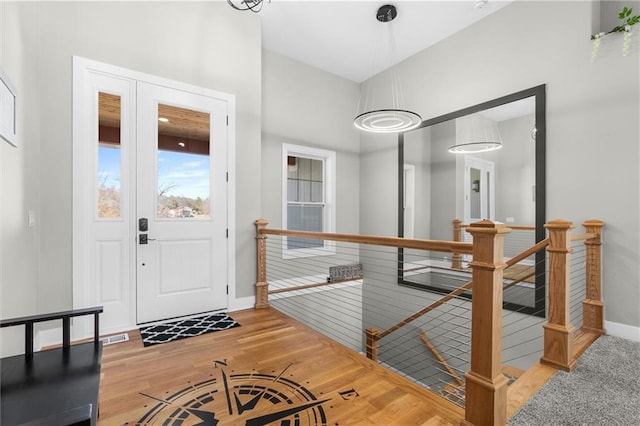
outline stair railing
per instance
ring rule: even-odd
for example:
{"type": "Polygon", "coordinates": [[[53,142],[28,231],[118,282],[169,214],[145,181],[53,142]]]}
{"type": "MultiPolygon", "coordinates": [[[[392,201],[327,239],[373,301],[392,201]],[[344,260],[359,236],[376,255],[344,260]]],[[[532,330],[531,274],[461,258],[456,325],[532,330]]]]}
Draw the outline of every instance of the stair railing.
{"type": "MultiPolygon", "coordinates": [[[[382,332],[374,328],[365,329],[368,341],[371,340],[372,344],[377,344],[378,341],[432,311],[442,305],[454,299],[462,294],[466,291],[472,290],[473,286],[473,279],[463,285],[448,293],[438,300],[399,322],[386,330],[382,332]]],[[[505,270],[546,247],[549,243],[549,239],[545,239],[505,262],[505,270]]],[[[535,271],[524,275],[503,286],[503,291],[524,281],[534,275],[535,271]]],[[[371,360],[377,361],[377,358],[370,357],[371,360]]]]}
{"type": "MultiPolygon", "coordinates": [[[[268,222],[262,218],[255,221],[256,230],[257,252],[256,308],[264,308],[269,306],[268,295],[279,292],[279,290],[269,290],[267,280],[267,246],[266,241],[268,235],[281,236],[287,236],[361,244],[368,244],[378,246],[413,249],[451,253],[456,252],[464,254],[472,254],[472,243],[437,240],[409,239],[393,237],[359,235],[355,234],[347,234],[295,231],[267,228],[268,222]]],[[[297,290],[301,288],[288,288],[287,291],[297,290]]],[[[323,282],[311,286],[325,285],[323,282]]]]}
{"type": "MultiPolygon", "coordinates": [[[[423,240],[344,234],[335,234],[268,229],[266,221],[260,219],[256,222],[257,256],[256,308],[269,307],[269,295],[279,291],[269,291],[266,272],[266,240],[268,235],[292,236],[305,238],[427,250],[471,255],[472,281],[454,290],[435,303],[441,304],[454,295],[472,289],[471,310],[471,349],[470,370],[466,373],[465,425],[505,425],[507,421],[507,379],[503,373],[501,351],[504,280],[503,270],[546,247],[549,259],[548,286],[548,311],[547,322],[544,326],[544,353],[540,361],[561,369],[570,370],[575,364],[574,331],[569,319],[569,263],[572,241],[584,240],[586,251],[586,296],[583,302],[583,322],[581,330],[593,336],[591,341],[604,332],[603,319],[603,303],[601,299],[601,240],[603,221],[593,220],[584,222],[585,233],[571,236],[570,232],[573,227],[571,223],[560,219],[545,224],[549,237],[511,259],[504,261],[504,238],[511,230],[506,225],[489,221],[475,222],[465,229],[473,236],[473,243],[423,240]]],[[[428,306],[384,332],[373,329],[366,329],[366,350],[368,358],[377,359],[378,340],[432,309],[428,306]]],[[[319,282],[298,287],[310,288],[329,284],[319,282]]],[[[520,277],[506,286],[514,286],[527,277],[520,277]]]]}
{"type": "Polygon", "coordinates": [[[550,244],[547,250],[549,257],[549,268],[548,289],[549,299],[548,322],[544,326],[544,354],[541,359],[542,363],[570,372],[575,366],[576,358],[591,342],[584,342],[579,346],[574,344],[575,330],[569,319],[570,302],[569,297],[571,241],[584,241],[586,252],[586,276],[585,280],[586,296],[583,302],[583,322],[580,333],[590,332],[594,339],[605,333],[604,326],[604,306],[601,295],[601,236],[604,223],[598,220],[590,220],[583,223],[586,233],[571,235],[572,223],[565,220],[554,220],[545,225],[549,233],[550,244]]]}
{"type": "MultiPolygon", "coordinates": [[[[514,233],[510,233],[509,240],[505,240],[505,252],[508,256],[509,253],[518,252],[523,249],[520,247],[526,247],[530,245],[530,242],[534,242],[536,226],[529,226],[508,224],[508,226],[511,231],[517,231],[514,233]]],[[[465,224],[459,219],[455,219],[452,221],[453,241],[468,241],[469,239],[464,236],[471,224],[465,224]]],[[[451,269],[463,269],[463,256],[459,253],[453,253],[451,260],[451,269]]]]}

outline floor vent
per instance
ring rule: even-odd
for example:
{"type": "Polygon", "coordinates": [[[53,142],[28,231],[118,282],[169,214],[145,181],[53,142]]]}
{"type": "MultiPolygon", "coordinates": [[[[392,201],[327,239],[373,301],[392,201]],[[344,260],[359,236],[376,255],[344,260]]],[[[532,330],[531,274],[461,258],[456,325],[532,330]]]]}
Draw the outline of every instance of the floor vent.
{"type": "Polygon", "coordinates": [[[123,334],[114,335],[106,337],[102,339],[101,340],[104,346],[117,343],[128,341],[129,339],[128,333],[121,333],[123,334]]]}
{"type": "Polygon", "coordinates": [[[333,266],[329,268],[329,273],[328,282],[344,281],[363,278],[363,267],[361,262],[356,264],[343,265],[337,266],[333,266]]]}

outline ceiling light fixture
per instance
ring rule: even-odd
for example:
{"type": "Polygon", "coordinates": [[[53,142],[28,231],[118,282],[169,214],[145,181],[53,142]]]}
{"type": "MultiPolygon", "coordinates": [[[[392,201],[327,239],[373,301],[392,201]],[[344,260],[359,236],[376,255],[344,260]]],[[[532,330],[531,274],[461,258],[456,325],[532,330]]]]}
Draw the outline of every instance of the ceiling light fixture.
{"type": "MultiPolygon", "coordinates": [[[[376,133],[394,133],[406,131],[418,127],[422,121],[421,116],[414,112],[401,108],[404,102],[400,79],[397,74],[395,44],[391,23],[397,16],[397,8],[392,5],[384,5],[377,10],[376,19],[383,24],[381,28],[380,39],[381,42],[383,34],[386,30],[388,42],[391,85],[391,94],[390,108],[376,108],[374,104],[375,96],[372,89],[372,79],[367,80],[361,92],[354,124],[360,130],[376,133]]],[[[379,59],[381,43],[378,42],[375,63],[379,59]]]]}
{"type": "Polygon", "coordinates": [[[245,0],[237,1],[227,0],[227,3],[236,10],[245,11],[249,10],[257,14],[262,8],[264,1],[268,3],[272,0],[245,0]]]}
{"type": "Polygon", "coordinates": [[[165,117],[159,117],[158,120],[159,121],[164,123],[169,122],[169,119],[165,117]]]}
{"type": "Polygon", "coordinates": [[[492,151],[502,148],[502,139],[496,122],[477,113],[455,119],[456,131],[455,137],[456,139],[456,144],[450,147],[448,151],[455,154],[471,154],[492,151]]]}

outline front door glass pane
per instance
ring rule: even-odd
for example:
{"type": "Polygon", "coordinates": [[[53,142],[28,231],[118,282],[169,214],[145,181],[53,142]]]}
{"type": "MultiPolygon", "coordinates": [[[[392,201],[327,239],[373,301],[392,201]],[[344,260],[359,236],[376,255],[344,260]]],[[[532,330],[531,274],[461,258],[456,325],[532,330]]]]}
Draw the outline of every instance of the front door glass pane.
{"type": "Polygon", "coordinates": [[[98,217],[102,219],[121,218],[121,146],[120,142],[121,110],[121,100],[120,96],[99,92],[98,99],[99,130],[98,135],[98,159],[97,182],[98,195],[97,205],[98,217]]]}
{"type": "Polygon", "coordinates": [[[210,218],[210,114],[168,105],[158,104],[157,197],[157,217],[169,219],[204,218],[210,218]]]}

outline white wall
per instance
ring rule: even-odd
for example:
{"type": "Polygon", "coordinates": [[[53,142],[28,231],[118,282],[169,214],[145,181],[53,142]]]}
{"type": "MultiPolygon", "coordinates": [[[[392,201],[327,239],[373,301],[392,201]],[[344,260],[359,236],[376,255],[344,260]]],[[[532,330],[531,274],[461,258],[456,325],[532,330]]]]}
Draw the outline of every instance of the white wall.
{"type": "MultiPolygon", "coordinates": [[[[590,34],[601,30],[592,27],[592,4],[587,1],[557,2],[518,1],[403,62],[399,67],[408,108],[416,110],[426,119],[542,84],[547,84],[547,201],[547,219],[564,218],[571,220],[578,229],[585,219],[597,218],[604,220],[604,294],[607,320],[638,327],[640,323],[640,226],[639,124],[639,35],[634,33],[631,53],[626,57],[621,56],[622,36],[615,35],[603,40],[599,58],[592,64],[590,34]]],[[[367,214],[367,221],[361,220],[361,234],[389,233],[397,219],[397,210],[393,203],[377,207],[367,196],[382,189],[373,187],[380,179],[378,173],[386,166],[388,179],[394,179],[397,154],[390,141],[386,155],[363,154],[361,166],[361,215],[367,214]]],[[[639,2],[629,2],[637,11],[639,2]]]]}
{"type": "Polygon", "coordinates": [[[15,77],[19,92],[27,94],[20,117],[25,133],[31,135],[20,150],[12,151],[3,146],[3,281],[3,305],[10,302],[4,294],[15,295],[17,299],[11,301],[13,310],[20,313],[44,312],[71,308],[72,302],[72,181],[71,94],[72,54],[236,95],[236,239],[237,249],[236,294],[241,297],[254,295],[255,270],[245,266],[255,264],[255,246],[253,221],[260,216],[260,189],[255,177],[260,175],[261,77],[261,28],[258,16],[236,12],[223,2],[75,2],[3,3],[2,30],[4,50],[2,60],[8,64],[8,72],[15,77]],[[37,207],[38,223],[36,229],[26,230],[26,208],[33,204],[37,207]],[[14,250],[9,259],[7,249],[10,243],[14,250]],[[32,233],[37,236],[30,242],[32,233]],[[13,210],[7,215],[8,206],[13,210]]]}

